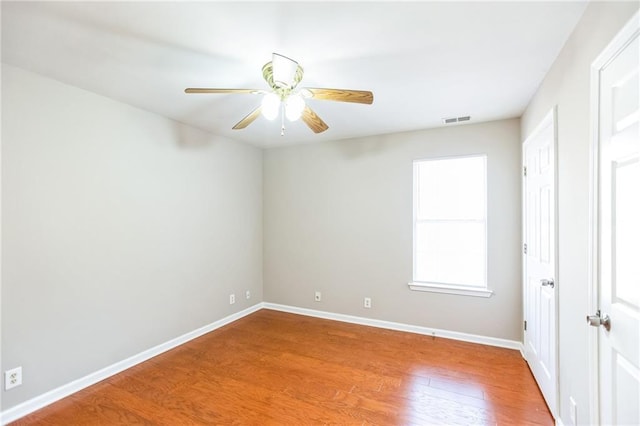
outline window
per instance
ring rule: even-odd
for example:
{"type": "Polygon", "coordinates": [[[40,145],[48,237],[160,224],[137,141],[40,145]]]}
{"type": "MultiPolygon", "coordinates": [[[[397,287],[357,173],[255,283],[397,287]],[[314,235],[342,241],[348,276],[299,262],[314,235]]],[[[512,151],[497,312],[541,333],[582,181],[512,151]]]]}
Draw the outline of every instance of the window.
{"type": "Polygon", "coordinates": [[[487,209],[486,170],[486,155],[476,156],[431,159],[414,161],[414,228],[413,243],[414,247],[413,282],[409,284],[411,289],[488,297],[493,293],[487,289],[487,237],[486,214],[487,209]]]}

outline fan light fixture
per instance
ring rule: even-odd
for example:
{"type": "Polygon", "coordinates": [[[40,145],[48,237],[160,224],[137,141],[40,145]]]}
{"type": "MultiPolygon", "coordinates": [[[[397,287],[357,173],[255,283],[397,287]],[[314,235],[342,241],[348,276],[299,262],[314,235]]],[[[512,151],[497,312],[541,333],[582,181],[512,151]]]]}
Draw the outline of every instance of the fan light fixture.
{"type": "Polygon", "coordinates": [[[284,135],[284,121],[285,117],[290,121],[301,119],[315,133],[320,133],[325,131],[330,127],[305,103],[305,99],[310,99],[367,104],[373,104],[373,93],[369,91],[344,89],[324,88],[300,88],[296,89],[304,74],[302,67],[295,60],[273,52],[272,61],[266,63],[262,68],[263,77],[271,90],[251,89],[205,88],[186,88],[184,93],[221,94],[243,94],[264,95],[261,104],[233,126],[234,130],[244,129],[253,122],[261,115],[270,120],[274,120],[282,110],[281,123],[281,135],[284,135]]]}
{"type": "Polygon", "coordinates": [[[278,117],[282,104],[284,104],[284,112],[287,119],[292,122],[298,120],[300,118],[305,107],[305,102],[301,93],[297,93],[287,96],[283,101],[277,93],[267,93],[264,97],[261,103],[261,114],[267,119],[271,121],[278,117]]]}

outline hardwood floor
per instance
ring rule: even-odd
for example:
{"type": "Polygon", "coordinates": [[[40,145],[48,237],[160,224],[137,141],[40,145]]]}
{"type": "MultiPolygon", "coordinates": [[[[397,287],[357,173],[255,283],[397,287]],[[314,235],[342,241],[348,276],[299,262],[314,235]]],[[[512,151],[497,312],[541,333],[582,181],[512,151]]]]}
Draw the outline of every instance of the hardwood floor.
{"type": "Polygon", "coordinates": [[[172,425],[207,424],[305,425],[310,424],[379,425],[489,425],[553,425],[553,420],[525,362],[518,351],[301,316],[268,310],[262,310],[134,367],[17,421],[12,425],[117,425],[150,424],[172,425]]]}

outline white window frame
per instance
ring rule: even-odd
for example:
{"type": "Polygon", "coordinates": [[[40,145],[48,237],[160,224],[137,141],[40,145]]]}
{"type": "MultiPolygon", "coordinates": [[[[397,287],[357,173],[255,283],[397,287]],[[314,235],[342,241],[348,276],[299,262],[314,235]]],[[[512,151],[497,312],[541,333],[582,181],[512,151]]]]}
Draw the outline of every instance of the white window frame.
{"type": "MultiPolygon", "coordinates": [[[[473,154],[473,155],[438,157],[418,159],[413,161],[413,238],[413,249],[412,282],[408,283],[410,290],[460,295],[489,298],[494,293],[488,287],[488,231],[487,227],[488,193],[487,181],[488,177],[488,161],[486,154],[473,154]],[[418,209],[418,187],[417,176],[418,164],[426,161],[463,159],[466,158],[484,158],[484,185],[485,207],[484,218],[485,246],[484,257],[485,267],[484,286],[479,286],[463,285],[448,283],[430,282],[416,281],[416,229],[418,209]]],[[[461,222],[469,222],[469,220],[458,220],[461,222]]]]}

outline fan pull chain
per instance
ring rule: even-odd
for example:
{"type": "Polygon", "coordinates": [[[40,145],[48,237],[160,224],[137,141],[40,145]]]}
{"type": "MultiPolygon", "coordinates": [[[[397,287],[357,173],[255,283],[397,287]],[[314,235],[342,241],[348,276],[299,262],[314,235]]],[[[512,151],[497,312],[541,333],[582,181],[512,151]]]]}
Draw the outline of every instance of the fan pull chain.
{"type": "Polygon", "coordinates": [[[285,132],[285,126],[284,122],[285,110],[284,102],[282,103],[281,104],[281,136],[284,136],[285,132]]]}

